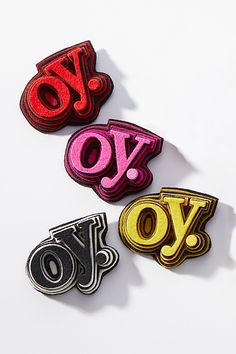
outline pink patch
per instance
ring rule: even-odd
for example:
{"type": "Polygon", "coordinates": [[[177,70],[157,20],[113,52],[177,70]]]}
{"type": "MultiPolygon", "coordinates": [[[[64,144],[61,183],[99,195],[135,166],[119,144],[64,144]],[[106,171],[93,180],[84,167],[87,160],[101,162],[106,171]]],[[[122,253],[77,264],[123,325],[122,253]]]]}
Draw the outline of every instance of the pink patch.
{"type": "Polygon", "coordinates": [[[68,142],[65,154],[65,166],[67,171],[72,178],[79,183],[91,186],[101,198],[107,201],[115,201],[120,199],[125,195],[137,192],[147,187],[152,181],[152,174],[146,165],[148,161],[161,152],[163,140],[162,138],[138,126],[125,122],[110,120],[107,125],[94,125],[83,129],[75,133],[68,142]]]}

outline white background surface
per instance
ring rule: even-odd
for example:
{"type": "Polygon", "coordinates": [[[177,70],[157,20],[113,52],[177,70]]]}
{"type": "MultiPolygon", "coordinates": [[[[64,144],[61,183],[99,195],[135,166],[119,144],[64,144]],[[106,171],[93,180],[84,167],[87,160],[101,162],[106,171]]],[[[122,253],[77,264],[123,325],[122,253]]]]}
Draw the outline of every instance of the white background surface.
{"type": "Polygon", "coordinates": [[[0,70],[1,100],[1,208],[1,253],[0,262],[1,276],[0,353],[42,354],[53,353],[111,354],[131,353],[232,354],[236,352],[236,214],[235,122],[236,117],[236,1],[199,0],[195,1],[65,1],[21,1],[5,1],[1,6],[1,61],[0,70]],[[76,128],[66,128],[58,133],[47,135],[34,130],[26,121],[19,109],[20,96],[26,84],[36,72],[35,64],[52,53],[90,38],[97,53],[97,69],[110,74],[115,86],[114,94],[102,108],[96,123],[105,123],[110,118],[126,120],[142,126],[165,138],[163,153],[149,164],[155,178],[153,184],[141,194],[159,192],[161,187],[168,186],[188,188],[218,196],[220,200],[215,216],[205,228],[212,238],[213,248],[204,257],[188,261],[173,271],[163,269],[151,258],[133,254],[121,243],[117,231],[117,221],[122,209],[133,197],[128,197],[115,204],[106,204],[90,189],[76,184],[65,172],[63,164],[64,151],[68,138],[76,128]],[[25,263],[31,249],[47,236],[49,228],[72,219],[105,210],[109,221],[108,242],[120,252],[120,263],[103,281],[98,292],[91,296],[82,295],[75,289],[59,297],[45,297],[31,287],[25,274],[25,263]]]}

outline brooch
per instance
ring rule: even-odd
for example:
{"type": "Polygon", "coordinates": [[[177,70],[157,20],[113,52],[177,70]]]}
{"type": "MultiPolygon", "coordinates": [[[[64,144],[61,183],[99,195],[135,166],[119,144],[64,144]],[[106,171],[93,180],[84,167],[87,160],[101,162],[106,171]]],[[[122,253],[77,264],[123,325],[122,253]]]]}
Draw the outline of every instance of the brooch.
{"type": "Polygon", "coordinates": [[[107,74],[95,71],[96,58],[96,54],[90,41],[86,41],[58,52],[48,57],[37,64],[38,73],[29,81],[21,97],[20,106],[23,114],[32,126],[42,132],[53,132],[58,130],[67,125],[82,125],[87,124],[95,120],[99,113],[101,105],[108,99],[113,89],[113,84],[111,79],[107,74]]]}
{"type": "Polygon", "coordinates": [[[133,251],[143,254],[151,254],[157,262],[164,267],[171,268],[180,265],[185,259],[200,256],[206,253],[211,248],[211,241],[209,236],[204,229],[207,222],[214,214],[217,205],[218,199],[209,195],[204,194],[188,190],[172,188],[162,188],[159,194],[146,195],[138,198],[127,205],[121,213],[119,221],[119,230],[120,236],[124,244],[133,251]]]}
{"type": "Polygon", "coordinates": [[[152,181],[152,174],[147,165],[148,161],[161,152],[163,142],[162,138],[136,125],[129,123],[116,120],[109,120],[108,125],[93,125],[82,129],[73,134],[69,140],[66,148],[65,157],[65,166],[68,173],[76,182],[92,187],[99,196],[106,201],[117,201],[126,195],[140,191],[146,188],[152,181]]]}
{"type": "Polygon", "coordinates": [[[35,289],[45,294],[52,295],[64,293],[75,286],[84,294],[91,294],[97,290],[104,275],[113,269],[118,262],[119,257],[116,250],[105,243],[105,237],[107,230],[107,223],[105,213],[100,213],[81,218],[53,228],[49,230],[50,237],[37,245],[31,253],[27,261],[26,270],[30,280],[35,289]]]}

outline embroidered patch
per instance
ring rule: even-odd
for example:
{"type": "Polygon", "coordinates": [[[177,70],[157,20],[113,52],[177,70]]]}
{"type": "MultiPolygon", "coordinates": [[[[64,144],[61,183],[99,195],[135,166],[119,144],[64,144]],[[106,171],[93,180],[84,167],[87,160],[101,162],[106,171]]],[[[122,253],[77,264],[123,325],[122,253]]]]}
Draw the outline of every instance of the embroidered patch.
{"type": "Polygon", "coordinates": [[[118,262],[119,255],[116,250],[105,243],[105,237],[107,230],[107,223],[105,213],[92,215],[72,221],[49,230],[50,237],[42,242],[31,252],[26,265],[26,270],[30,280],[35,289],[45,294],[52,295],[64,293],[75,286],[84,294],[91,294],[97,290],[101,282],[103,276],[114,268],[118,262]]]}
{"type": "Polygon", "coordinates": [[[82,129],[74,134],[69,140],[67,146],[65,154],[65,167],[70,176],[77,182],[86,185],[91,186],[100,197],[107,201],[115,201],[120,199],[127,194],[134,193],[144,189],[152,182],[152,174],[147,165],[148,161],[161,152],[163,140],[162,138],[142,128],[130,123],[113,120],[109,120],[108,125],[95,125],[82,129]]]}
{"type": "Polygon", "coordinates": [[[111,79],[108,75],[95,70],[96,60],[96,54],[90,41],[86,41],[58,52],[48,57],[37,64],[38,74],[32,78],[26,87],[22,95],[20,105],[22,112],[31,125],[40,131],[45,132],[51,132],[56,131],[67,125],[81,125],[89,123],[96,119],[99,113],[101,105],[108,99],[113,89],[113,84],[111,79]]]}
{"type": "Polygon", "coordinates": [[[162,188],[159,194],[146,195],[136,199],[127,205],[122,212],[119,221],[119,232],[122,240],[127,247],[136,252],[152,255],[157,262],[163,266],[169,268],[174,267],[182,263],[185,259],[200,256],[204,254],[210,249],[211,241],[209,236],[204,229],[207,222],[214,214],[217,205],[218,199],[208,195],[183,189],[169,188],[162,188]]]}

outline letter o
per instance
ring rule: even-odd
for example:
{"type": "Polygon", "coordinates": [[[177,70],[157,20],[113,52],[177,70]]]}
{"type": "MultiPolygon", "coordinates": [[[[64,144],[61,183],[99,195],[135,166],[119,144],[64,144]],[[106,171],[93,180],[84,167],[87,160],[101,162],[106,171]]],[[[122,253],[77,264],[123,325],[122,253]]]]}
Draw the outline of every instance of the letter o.
{"type": "Polygon", "coordinates": [[[164,207],[160,204],[156,203],[152,201],[142,201],[138,200],[134,205],[130,205],[128,210],[125,209],[122,213],[119,222],[119,226],[121,237],[126,244],[135,251],[142,253],[154,253],[165,239],[168,235],[169,225],[169,220],[167,212],[164,207]],[[149,213],[149,217],[155,219],[151,221],[154,224],[150,228],[149,226],[150,232],[148,236],[144,229],[145,227],[145,218],[147,217],[147,213],[149,213]],[[143,217],[144,221],[141,220],[143,217]]]}
{"type": "Polygon", "coordinates": [[[112,158],[112,148],[110,143],[108,139],[102,135],[98,133],[90,131],[86,131],[79,134],[74,140],[71,144],[68,151],[68,157],[70,168],[76,173],[81,174],[87,174],[94,175],[99,174],[105,170],[111,162],[112,158]],[[89,144],[94,139],[100,143],[100,153],[94,165],[90,167],[86,167],[83,162],[83,151],[89,144]]]}
{"type": "Polygon", "coordinates": [[[42,120],[46,120],[56,118],[66,112],[70,108],[71,104],[71,95],[69,89],[63,81],[53,76],[43,76],[34,81],[27,94],[27,100],[29,107],[34,114],[42,120]],[[46,92],[50,90],[53,94],[52,96],[56,101],[56,105],[51,104],[42,94],[43,88],[46,92]]]}
{"type": "Polygon", "coordinates": [[[29,257],[26,265],[26,269],[30,280],[35,289],[45,294],[60,294],[65,292],[75,285],[77,272],[77,264],[74,257],[68,249],[63,246],[53,242],[46,242],[38,245],[31,253],[29,257]],[[52,269],[52,264],[54,265],[54,269],[52,269]]]}

